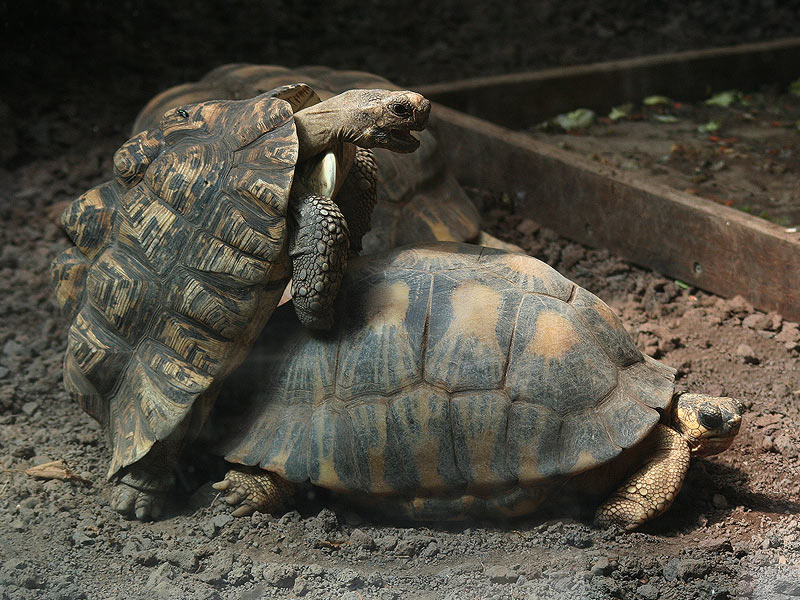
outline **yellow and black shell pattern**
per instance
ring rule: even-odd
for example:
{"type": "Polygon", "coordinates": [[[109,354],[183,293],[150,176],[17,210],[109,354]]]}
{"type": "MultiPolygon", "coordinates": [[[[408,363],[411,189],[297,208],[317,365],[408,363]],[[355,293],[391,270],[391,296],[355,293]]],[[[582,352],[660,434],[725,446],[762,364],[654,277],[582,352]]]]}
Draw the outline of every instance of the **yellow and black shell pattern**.
{"type": "MultiPolygon", "coordinates": [[[[446,167],[443,154],[436,137],[436,124],[434,119],[425,130],[417,133],[421,145],[415,153],[401,155],[382,149],[373,150],[378,167],[377,184],[377,203],[372,215],[372,228],[363,241],[365,252],[369,253],[408,244],[435,241],[464,241],[476,238],[480,230],[480,215],[475,206],[446,167]]],[[[198,81],[170,88],[156,96],[142,109],[134,124],[134,133],[150,128],[166,110],[182,104],[215,99],[240,99],[250,97],[276,87],[301,81],[310,85],[323,100],[350,89],[365,88],[399,89],[396,85],[379,76],[367,72],[339,70],[318,66],[307,66],[290,69],[273,65],[229,64],[214,69],[198,81]]]]}
{"type": "Polygon", "coordinates": [[[223,449],[229,462],[262,467],[295,482],[307,481],[340,492],[409,497],[474,495],[486,497],[516,486],[537,486],[605,464],[649,434],[672,399],[674,370],[641,354],[612,310],[604,302],[532,257],[469,245],[446,243],[404,248],[358,260],[350,266],[339,295],[334,329],[325,336],[302,330],[289,310],[272,320],[236,377],[250,379],[248,384],[255,392],[233,426],[237,432],[223,449]]]}
{"type": "Polygon", "coordinates": [[[114,179],[86,192],[64,211],[61,224],[76,245],[58,256],[50,267],[58,301],[71,323],[64,365],[64,384],[72,396],[105,427],[113,450],[109,476],[142,458],[157,440],[165,439],[195,408],[207,410],[218,392],[219,382],[241,362],[279,301],[289,275],[286,223],[288,200],[299,152],[293,112],[319,100],[308,86],[294,86],[272,91],[246,101],[213,101],[168,110],[157,126],[128,140],[114,155],[114,179]]]}

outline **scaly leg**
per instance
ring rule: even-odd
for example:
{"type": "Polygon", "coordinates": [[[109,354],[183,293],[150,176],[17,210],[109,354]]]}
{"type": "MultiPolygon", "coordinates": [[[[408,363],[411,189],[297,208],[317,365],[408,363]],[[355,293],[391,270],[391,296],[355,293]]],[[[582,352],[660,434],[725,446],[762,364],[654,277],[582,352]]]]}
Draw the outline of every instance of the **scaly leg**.
{"type": "Polygon", "coordinates": [[[275,474],[256,467],[239,466],[227,472],[223,481],[212,484],[213,489],[226,492],[225,500],[229,505],[238,507],[231,514],[236,517],[248,516],[254,512],[272,512],[284,505],[294,494],[296,489],[296,485],[275,474]]]}
{"type": "Polygon", "coordinates": [[[370,230],[372,213],[377,199],[377,167],[372,150],[357,148],[355,154],[352,167],[340,190],[336,196],[336,201],[348,225],[350,236],[350,256],[359,255],[362,249],[362,238],[370,230]]]}
{"type": "Polygon", "coordinates": [[[145,457],[122,470],[112,493],[111,508],[127,517],[143,521],[148,520],[157,520],[161,514],[168,495],[174,489],[175,481],[173,470],[176,460],[176,450],[173,445],[156,442],[145,457]]]}
{"type": "Polygon", "coordinates": [[[690,451],[687,443],[674,429],[658,424],[645,442],[652,450],[647,456],[647,461],[596,511],[595,522],[598,526],[605,527],[615,524],[627,530],[631,530],[663,513],[669,508],[681,487],[690,463],[690,451]]]}
{"type": "Polygon", "coordinates": [[[289,238],[289,252],[292,262],[292,296],[296,314],[303,325],[312,329],[328,329],[333,323],[333,304],[339,289],[347,259],[349,243],[349,232],[347,224],[338,207],[330,198],[313,194],[292,196],[290,203],[291,220],[289,238]]]}

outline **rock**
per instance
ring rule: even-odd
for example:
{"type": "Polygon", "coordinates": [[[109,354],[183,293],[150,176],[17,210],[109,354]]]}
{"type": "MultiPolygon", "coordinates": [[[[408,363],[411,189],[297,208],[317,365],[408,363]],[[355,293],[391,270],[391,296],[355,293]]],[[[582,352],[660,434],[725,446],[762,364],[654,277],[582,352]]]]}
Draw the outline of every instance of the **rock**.
{"type": "Polygon", "coordinates": [[[367,578],[367,584],[372,587],[379,588],[383,587],[384,583],[383,578],[380,573],[372,571],[367,578]]]}
{"type": "Polygon", "coordinates": [[[420,556],[427,558],[433,557],[434,555],[438,554],[439,550],[439,545],[435,542],[431,542],[420,552],[420,556]]]}
{"type": "Polygon", "coordinates": [[[234,520],[234,517],[229,514],[221,514],[212,518],[212,523],[216,529],[221,529],[226,525],[234,520]]]}
{"type": "Polygon", "coordinates": [[[540,229],[540,225],[531,219],[529,218],[523,218],[516,227],[516,230],[520,233],[524,235],[531,235],[535,233],[540,229]]]}
{"type": "Polygon", "coordinates": [[[362,530],[357,528],[352,531],[349,539],[349,543],[352,547],[365,549],[366,550],[373,550],[377,547],[374,539],[362,530]]]}
{"type": "Polygon", "coordinates": [[[2,350],[2,354],[9,357],[24,358],[30,358],[32,354],[31,350],[22,345],[13,339],[9,339],[3,346],[2,350]]]}
{"type": "Polygon", "coordinates": [[[23,413],[28,416],[32,416],[36,411],[39,407],[39,403],[35,401],[30,401],[23,404],[21,408],[23,413]]]}
{"type": "Polygon", "coordinates": [[[740,358],[744,363],[756,365],[760,363],[760,359],[756,356],[753,350],[749,345],[745,344],[740,344],[736,350],[736,356],[740,358]]]}
{"type": "Polygon", "coordinates": [[[315,519],[320,529],[325,532],[334,532],[339,526],[337,515],[332,510],[325,508],[320,511],[315,519]]]}
{"type": "Polygon", "coordinates": [[[749,315],[742,320],[742,326],[749,329],[758,330],[766,330],[769,325],[770,325],[771,321],[765,314],[758,313],[754,313],[749,315]]]}
{"type": "Polygon", "coordinates": [[[800,580],[796,579],[788,580],[780,580],[776,582],[774,589],[775,592],[789,596],[800,596],[800,580]]]}
{"type": "Polygon", "coordinates": [[[780,332],[774,337],[778,341],[789,343],[800,343],[800,326],[796,323],[784,322],[780,332]]]}
{"type": "Polygon", "coordinates": [[[294,582],[292,589],[292,593],[296,596],[302,596],[306,594],[309,589],[308,583],[303,577],[298,577],[294,582]]]}
{"type": "Polygon", "coordinates": [[[592,541],[591,537],[588,533],[581,531],[571,533],[566,536],[566,540],[567,544],[573,547],[578,548],[587,548],[592,546],[592,541]]]}
{"type": "Polygon", "coordinates": [[[711,569],[710,565],[701,560],[693,559],[679,559],[677,571],[678,576],[684,580],[703,578],[711,569]]]}
{"type": "Polygon", "coordinates": [[[194,552],[189,550],[167,549],[161,549],[156,552],[155,556],[159,561],[166,562],[179,567],[185,572],[190,573],[194,573],[197,569],[199,562],[198,556],[194,552]]]}
{"type": "Polygon", "coordinates": [[[9,369],[4,366],[0,365],[0,379],[2,379],[6,377],[9,373],[9,369]]]}
{"type": "Polygon", "coordinates": [[[511,569],[505,566],[500,565],[497,565],[486,568],[485,574],[492,583],[514,583],[518,579],[519,575],[511,569]]]}
{"type": "Polygon", "coordinates": [[[278,588],[292,588],[298,576],[297,569],[283,564],[269,564],[264,568],[263,575],[264,581],[270,586],[278,588]]]}
{"type": "Polygon", "coordinates": [[[700,540],[697,545],[698,549],[710,553],[717,554],[725,552],[732,552],[733,548],[730,539],[722,537],[715,538],[705,538],[700,540]]]}
{"type": "Polygon", "coordinates": [[[363,586],[364,582],[359,573],[354,570],[346,567],[339,572],[336,579],[342,586],[352,590],[363,586]]]}
{"type": "Polygon", "coordinates": [[[616,567],[616,561],[611,561],[607,556],[600,556],[594,563],[591,568],[590,573],[595,576],[599,575],[606,576],[610,575],[616,567]]]}
{"type": "Polygon", "coordinates": [[[659,597],[659,591],[657,587],[649,583],[638,586],[637,591],[638,596],[646,600],[657,600],[659,597]]]}
{"type": "Polygon", "coordinates": [[[375,540],[377,546],[383,550],[388,551],[395,549],[398,542],[398,537],[391,535],[386,536],[381,536],[375,540]]]}
{"type": "Polygon", "coordinates": [[[798,456],[798,449],[789,435],[784,433],[774,436],[774,447],[777,452],[782,455],[789,458],[793,458],[798,456]]]}

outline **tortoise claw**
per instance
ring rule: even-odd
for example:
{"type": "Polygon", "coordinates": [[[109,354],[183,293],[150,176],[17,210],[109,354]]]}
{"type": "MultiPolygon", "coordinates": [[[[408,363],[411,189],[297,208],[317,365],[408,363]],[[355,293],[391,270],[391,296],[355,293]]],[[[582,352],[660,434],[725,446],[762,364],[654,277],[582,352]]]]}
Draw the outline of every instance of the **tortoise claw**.
{"type": "Polygon", "coordinates": [[[248,467],[243,466],[230,470],[222,481],[212,484],[212,488],[226,493],[224,500],[227,504],[235,508],[231,514],[236,517],[248,516],[257,511],[270,512],[280,507],[294,493],[294,485],[274,474],[255,467],[248,467]]]}

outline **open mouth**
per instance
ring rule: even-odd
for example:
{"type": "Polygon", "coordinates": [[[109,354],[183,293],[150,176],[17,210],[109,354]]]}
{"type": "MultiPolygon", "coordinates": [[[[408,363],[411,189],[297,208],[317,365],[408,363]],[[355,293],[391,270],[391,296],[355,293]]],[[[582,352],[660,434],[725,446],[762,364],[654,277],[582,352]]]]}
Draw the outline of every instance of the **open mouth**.
{"type": "Polygon", "coordinates": [[[416,150],[421,142],[411,134],[409,130],[405,129],[391,129],[389,132],[389,136],[396,144],[399,149],[411,151],[416,150]]]}

